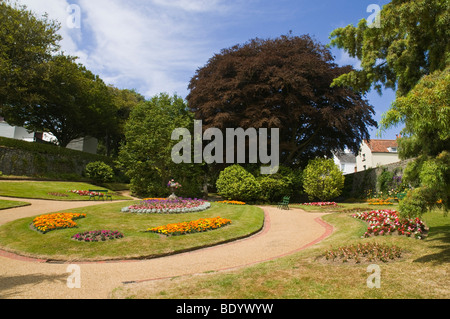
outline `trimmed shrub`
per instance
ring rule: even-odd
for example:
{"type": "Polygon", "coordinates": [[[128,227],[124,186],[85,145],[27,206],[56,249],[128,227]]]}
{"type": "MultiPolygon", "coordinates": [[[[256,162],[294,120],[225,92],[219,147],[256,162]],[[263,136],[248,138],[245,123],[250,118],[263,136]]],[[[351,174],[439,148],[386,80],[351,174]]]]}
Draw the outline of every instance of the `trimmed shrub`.
{"type": "Polygon", "coordinates": [[[110,166],[103,162],[99,161],[95,162],[92,162],[86,165],[86,176],[96,182],[102,182],[100,183],[108,182],[112,181],[114,177],[114,173],[112,168],[110,166]]]}
{"type": "Polygon", "coordinates": [[[311,160],[304,171],[304,175],[303,186],[305,191],[309,196],[310,200],[317,198],[321,201],[327,201],[340,195],[344,186],[345,178],[339,168],[332,159],[316,158],[318,159],[311,160]]]}
{"type": "Polygon", "coordinates": [[[217,181],[216,184],[218,192],[224,199],[233,200],[243,201],[245,202],[257,200],[259,198],[260,190],[260,186],[258,182],[254,176],[247,171],[240,165],[233,165],[228,167],[221,172],[217,181]]]}

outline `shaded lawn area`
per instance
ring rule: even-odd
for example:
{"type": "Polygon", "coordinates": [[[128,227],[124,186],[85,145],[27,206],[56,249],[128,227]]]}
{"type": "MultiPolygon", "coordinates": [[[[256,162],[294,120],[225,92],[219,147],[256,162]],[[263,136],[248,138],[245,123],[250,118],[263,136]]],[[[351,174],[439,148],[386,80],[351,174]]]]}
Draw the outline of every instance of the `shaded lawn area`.
{"type": "MultiPolygon", "coordinates": [[[[34,181],[0,181],[0,196],[18,198],[41,199],[71,201],[80,201],[89,200],[89,196],[81,196],[77,194],[69,192],[71,190],[102,190],[107,188],[86,183],[74,182],[34,181]]],[[[107,194],[111,194],[113,200],[120,200],[131,199],[128,197],[122,196],[110,190],[107,194]]]]}
{"type": "Polygon", "coordinates": [[[259,231],[264,223],[264,213],[262,209],[252,206],[238,206],[213,203],[211,207],[203,212],[179,214],[143,214],[121,213],[121,208],[131,203],[119,203],[105,204],[76,209],[66,212],[77,213],[87,213],[86,218],[76,219],[77,227],[50,231],[49,233],[43,234],[31,229],[30,225],[34,218],[25,218],[11,222],[0,227],[0,248],[28,256],[45,259],[68,260],[96,260],[125,259],[155,257],[176,252],[212,245],[247,236],[259,231]],[[218,216],[232,220],[232,224],[224,227],[206,232],[170,237],[147,232],[148,228],[166,225],[166,224],[197,220],[201,218],[213,218],[218,216]],[[109,230],[118,231],[124,234],[124,238],[110,241],[89,243],[75,241],[70,238],[77,233],[95,230],[109,230]]]}
{"type": "Polygon", "coordinates": [[[181,277],[140,284],[132,287],[122,286],[113,291],[113,298],[160,299],[200,299],[204,298],[225,299],[423,299],[450,299],[450,217],[443,216],[443,212],[437,210],[423,215],[423,219],[430,228],[429,236],[424,241],[402,236],[381,236],[361,239],[368,225],[363,221],[352,218],[350,213],[337,213],[326,215],[323,219],[334,226],[335,232],[330,237],[308,249],[292,255],[239,270],[181,277]],[[381,288],[368,288],[367,281],[372,272],[368,272],[368,264],[335,263],[322,263],[321,258],[328,249],[355,244],[373,242],[399,246],[404,252],[403,258],[393,262],[385,263],[380,261],[375,262],[380,268],[381,288]]]}

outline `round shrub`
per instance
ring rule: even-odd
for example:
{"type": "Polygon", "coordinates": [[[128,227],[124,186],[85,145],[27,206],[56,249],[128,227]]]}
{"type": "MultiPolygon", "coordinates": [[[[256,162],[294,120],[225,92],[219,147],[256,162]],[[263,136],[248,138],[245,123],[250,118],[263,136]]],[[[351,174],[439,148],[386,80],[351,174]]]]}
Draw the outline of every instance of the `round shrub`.
{"type": "Polygon", "coordinates": [[[260,192],[260,186],[255,177],[247,171],[240,165],[233,165],[228,167],[221,172],[218,179],[216,183],[217,190],[220,195],[225,199],[230,200],[235,200],[247,202],[248,201],[252,201],[258,199],[260,192]]]}
{"type": "Polygon", "coordinates": [[[270,175],[266,176],[262,176],[257,179],[260,185],[261,193],[261,199],[270,202],[274,202],[278,201],[285,196],[290,196],[292,192],[291,188],[292,184],[291,179],[281,176],[275,176],[270,175]]]}
{"type": "Polygon", "coordinates": [[[112,181],[114,177],[114,173],[112,168],[110,166],[103,162],[99,161],[95,162],[92,162],[87,164],[85,169],[87,177],[95,181],[96,182],[108,182],[112,181]]]}
{"type": "Polygon", "coordinates": [[[317,198],[321,201],[327,201],[340,195],[344,186],[345,178],[339,168],[332,159],[316,158],[317,159],[311,160],[304,171],[304,175],[303,186],[305,191],[309,196],[310,200],[317,198]]]}

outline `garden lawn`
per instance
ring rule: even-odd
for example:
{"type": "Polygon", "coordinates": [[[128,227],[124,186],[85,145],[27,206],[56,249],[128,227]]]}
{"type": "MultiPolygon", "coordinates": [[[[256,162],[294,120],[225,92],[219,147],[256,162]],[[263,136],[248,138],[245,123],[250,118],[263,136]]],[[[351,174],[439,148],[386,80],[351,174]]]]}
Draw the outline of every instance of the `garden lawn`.
{"type": "Polygon", "coordinates": [[[76,219],[77,227],[50,231],[45,235],[29,228],[34,218],[26,218],[14,221],[0,227],[0,249],[4,249],[24,255],[45,259],[58,260],[102,260],[156,257],[162,255],[216,244],[252,234],[260,230],[264,223],[264,213],[262,209],[252,206],[238,206],[213,203],[210,209],[196,213],[174,214],[143,214],[121,213],[121,208],[130,204],[125,202],[99,205],[62,212],[85,213],[87,218],[76,219]],[[232,220],[231,225],[205,232],[172,237],[168,237],[154,233],[145,232],[148,228],[162,226],[168,224],[196,220],[202,218],[213,218],[218,216],[232,220]],[[125,238],[104,242],[97,242],[91,243],[74,241],[70,238],[77,233],[97,230],[109,230],[118,231],[124,234],[125,238]]]}
{"type": "Polygon", "coordinates": [[[147,283],[128,288],[123,286],[114,290],[113,298],[188,299],[210,298],[217,299],[372,299],[450,299],[450,244],[450,216],[445,218],[440,210],[424,214],[423,219],[430,228],[429,236],[425,241],[403,236],[388,236],[361,239],[368,225],[363,221],[352,218],[350,213],[329,214],[322,219],[335,226],[335,232],[325,240],[310,248],[296,254],[231,272],[207,273],[200,275],[179,277],[147,283]],[[375,262],[381,269],[381,288],[367,288],[367,278],[373,272],[367,272],[368,264],[328,263],[321,261],[324,254],[328,249],[368,242],[375,242],[398,246],[405,251],[404,258],[391,263],[375,262]]]}
{"type": "Polygon", "coordinates": [[[2,210],[19,207],[28,206],[30,205],[30,203],[18,201],[0,200],[0,210],[2,210]]]}
{"type": "MultiPolygon", "coordinates": [[[[20,198],[38,199],[59,200],[69,201],[78,200],[82,201],[89,200],[89,196],[82,196],[67,191],[70,190],[87,190],[91,189],[96,190],[108,189],[106,188],[86,183],[72,182],[27,181],[0,181],[0,196],[20,198]],[[69,196],[57,196],[50,193],[57,193],[69,196]]],[[[131,198],[116,194],[110,190],[107,194],[111,194],[113,200],[122,200],[129,199],[131,198]]]]}

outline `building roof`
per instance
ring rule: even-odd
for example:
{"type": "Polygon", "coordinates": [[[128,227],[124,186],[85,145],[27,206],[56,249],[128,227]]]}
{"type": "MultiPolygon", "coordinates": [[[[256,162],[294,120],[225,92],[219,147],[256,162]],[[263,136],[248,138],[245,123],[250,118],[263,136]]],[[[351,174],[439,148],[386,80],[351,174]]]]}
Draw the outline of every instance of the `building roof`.
{"type": "Polygon", "coordinates": [[[356,163],[356,157],[354,154],[350,153],[340,152],[336,152],[335,155],[341,163],[352,163],[352,164],[356,163]]]}
{"type": "Polygon", "coordinates": [[[364,141],[368,146],[372,153],[390,153],[393,152],[388,149],[390,148],[398,148],[398,145],[397,140],[383,140],[374,139],[370,140],[370,142],[366,140],[364,141]]]}

